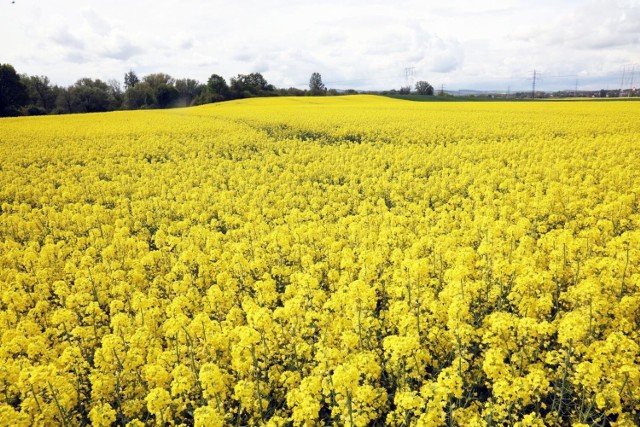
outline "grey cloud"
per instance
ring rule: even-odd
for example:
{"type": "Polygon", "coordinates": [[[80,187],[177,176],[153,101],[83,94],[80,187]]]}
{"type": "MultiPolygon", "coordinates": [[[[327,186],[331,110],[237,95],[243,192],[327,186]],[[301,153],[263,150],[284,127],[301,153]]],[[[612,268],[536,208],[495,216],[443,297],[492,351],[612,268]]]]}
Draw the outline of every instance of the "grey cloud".
{"type": "Polygon", "coordinates": [[[127,40],[122,40],[110,48],[106,49],[103,55],[109,58],[120,60],[127,60],[136,55],[140,54],[143,50],[138,46],[133,44],[127,40]]]}
{"type": "Polygon", "coordinates": [[[250,52],[248,48],[241,48],[238,52],[233,55],[232,58],[233,59],[240,62],[248,62],[254,59],[255,57],[254,53],[250,52]]]}
{"type": "Polygon", "coordinates": [[[389,35],[379,40],[375,40],[366,48],[365,53],[372,55],[383,55],[396,54],[403,51],[405,49],[404,44],[400,35],[389,35]]]}
{"type": "Polygon", "coordinates": [[[518,9],[514,7],[484,7],[480,2],[470,8],[466,2],[463,6],[459,5],[449,5],[442,7],[434,7],[433,12],[439,15],[449,17],[467,17],[471,16],[480,18],[485,17],[494,17],[497,15],[510,15],[517,11],[518,9]],[[480,7],[477,9],[473,9],[473,7],[480,7]]]}
{"type": "Polygon", "coordinates": [[[190,34],[182,32],[178,32],[170,35],[167,41],[167,45],[174,50],[180,51],[180,53],[184,53],[184,51],[192,48],[195,44],[194,38],[190,34]]]}
{"type": "Polygon", "coordinates": [[[595,33],[582,38],[571,40],[570,45],[575,48],[588,49],[608,49],[637,44],[640,40],[640,34],[630,34],[626,35],[620,34],[610,34],[604,33],[595,33]]]}
{"type": "Polygon", "coordinates": [[[190,49],[194,46],[194,42],[192,39],[189,39],[182,41],[179,47],[186,50],[190,49]]]}
{"type": "Polygon", "coordinates": [[[104,36],[109,34],[112,30],[111,25],[97,14],[94,10],[88,9],[87,10],[83,10],[82,14],[85,19],[90,26],[93,31],[98,34],[104,36]]]}
{"type": "Polygon", "coordinates": [[[90,59],[87,55],[82,52],[78,51],[72,51],[74,52],[70,52],[65,55],[65,60],[70,62],[80,64],[87,63],[90,59]]]}
{"type": "Polygon", "coordinates": [[[457,69],[462,63],[462,59],[460,55],[455,52],[449,53],[442,53],[434,57],[431,65],[430,70],[434,72],[443,73],[451,72],[457,69]]]}
{"type": "Polygon", "coordinates": [[[337,45],[344,43],[345,39],[345,36],[341,34],[333,33],[328,33],[318,38],[318,42],[322,44],[323,45],[334,45],[339,44],[337,45]]]}
{"type": "Polygon", "coordinates": [[[625,9],[611,8],[599,2],[580,11],[573,26],[566,24],[564,33],[568,44],[574,48],[591,49],[606,49],[636,44],[640,39],[640,7],[634,6],[625,9]]]}
{"type": "Polygon", "coordinates": [[[64,47],[79,49],[84,49],[84,42],[78,37],[72,34],[67,27],[64,27],[59,29],[51,36],[51,40],[64,47]]]}
{"type": "Polygon", "coordinates": [[[269,66],[268,61],[265,60],[261,58],[252,63],[251,72],[264,73],[262,74],[269,72],[270,67],[269,66]]]}

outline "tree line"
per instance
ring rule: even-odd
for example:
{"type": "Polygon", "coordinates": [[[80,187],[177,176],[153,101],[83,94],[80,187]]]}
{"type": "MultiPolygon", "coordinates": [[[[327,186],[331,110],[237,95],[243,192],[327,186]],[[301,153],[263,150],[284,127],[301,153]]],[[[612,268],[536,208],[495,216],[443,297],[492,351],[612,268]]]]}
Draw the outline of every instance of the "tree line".
{"type": "MultiPolygon", "coordinates": [[[[58,114],[183,107],[250,97],[324,95],[352,94],[357,92],[353,90],[339,92],[334,89],[327,89],[323,82],[320,73],[314,72],[309,79],[309,89],[287,88],[277,88],[266,80],[260,73],[238,74],[227,82],[224,77],[213,73],[205,83],[190,78],[176,79],[165,73],[153,73],[140,77],[132,69],[125,73],[122,84],[116,80],[106,81],[84,77],[67,87],[52,84],[47,76],[20,74],[9,64],[0,64],[0,117],[7,116],[58,114]]],[[[433,88],[425,82],[418,82],[416,89],[419,93],[423,92],[423,83],[427,84],[433,95],[433,88]]]]}

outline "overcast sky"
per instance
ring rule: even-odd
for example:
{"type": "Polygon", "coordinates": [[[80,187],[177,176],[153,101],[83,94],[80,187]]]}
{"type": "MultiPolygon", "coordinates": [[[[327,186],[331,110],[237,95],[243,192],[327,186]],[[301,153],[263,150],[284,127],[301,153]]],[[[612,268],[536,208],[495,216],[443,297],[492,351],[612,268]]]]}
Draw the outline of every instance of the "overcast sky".
{"type": "Polygon", "coordinates": [[[204,82],[214,72],[228,79],[240,73],[260,72],[271,83],[279,87],[307,87],[311,72],[320,72],[327,86],[336,88],[381,89],[398,88],[405,84],[405,68],[413,67],[414,81],[427,80],[438,88],[516,90],[531,88],[530,78],[534,69],[541,73],[540,90],[575,88],[576,80],[580,89],[616,88],[640,85],[640,0],[437,0],[330,0],[326,1],[244,0],[229,1],[154,0],[0,0],[0,63],[10,63],[21,73],[49,76],[52,82],[67,86],[82,77],[122,80],[125,72],[132,68],[141,76],[154,72],[165,72],[176,78],[190,77],[204,82]]]}

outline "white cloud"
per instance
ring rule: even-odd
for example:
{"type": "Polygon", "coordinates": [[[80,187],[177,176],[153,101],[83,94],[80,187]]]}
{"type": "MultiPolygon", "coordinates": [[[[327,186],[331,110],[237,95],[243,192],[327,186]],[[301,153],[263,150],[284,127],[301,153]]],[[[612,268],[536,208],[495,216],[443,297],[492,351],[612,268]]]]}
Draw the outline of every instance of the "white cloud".
{"type": "Polygon", "coordinates": [[[520,39],[548,46],[560,46],[566,49],[588,50],[593,49],[602,50],[629,47],[637,45],[640,40],[640,5],[636,2],[628,2],[617,0],[598,0],[585,3],[575,9],[556,17],[551,17],[548,22],[529,27],[518,35],[520,39]]]}
{"type": "Polygon", "coordinates": [[[417,0],[384,1],[344,0],[311,1],[259,0],[205,2],[194,0],[174,2],[144,0],[136,1],[87,2],[80,0],[62,0],[57,2],[6,2],[0,5],[0,50],[3,62],[12,63],[19,72],[48,75],[55,83],[70,84],[82,77],[119,78],[132,67],[139,73],[165,72],[176,77],[190,77],[205,81],[211,73],[217,73],[229,78],[239,73],[263,72],[268,81],[281,86],[306,86],[311,72],[318,71],[331,86],[379,89],[397,87],[404,84],[404,67],[415,67],[415,79],[425,79],[438,86],[443,83],[449,88],[527,86],[527,77],[534,68],[549,76],[540,84],[573,86],[572,78],[559,80],[550,76],[569,75],[598,82],[617,81],[623,64],[640,62],[637,46],[640,39],[640,2],[636,0],[542,0],[535,2],[523,0],[487,0],[480,2],[465,0],[449,0],[445,3],[417,0]]]}
{"type": "Polygon", "coordinates": [[[450,37],[445,39],[438,35],[427,32],[422,26],[418,25],[414,28],[413,41],[411,48],[413,62],[417,63],[417,68],[438,73],[448,73],[456,70],[462,65],[464,57],[464,51],[459,41],[454,37],[450,37]]]}

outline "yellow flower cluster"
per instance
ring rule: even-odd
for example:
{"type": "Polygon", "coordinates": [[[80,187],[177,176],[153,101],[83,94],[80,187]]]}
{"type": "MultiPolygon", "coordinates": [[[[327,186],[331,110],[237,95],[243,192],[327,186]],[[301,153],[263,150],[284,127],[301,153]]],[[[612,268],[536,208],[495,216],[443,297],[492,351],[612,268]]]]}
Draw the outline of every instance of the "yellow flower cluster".
{"type": "Polygon", "coordinates": [[[414,103],[369,96],[352,97],[252,99],[185,109],[0,119],[0,424],[20,426],[79,425],[247,425],[448,426],[640,425],[640,104],[633,102],[414,103]]]}

